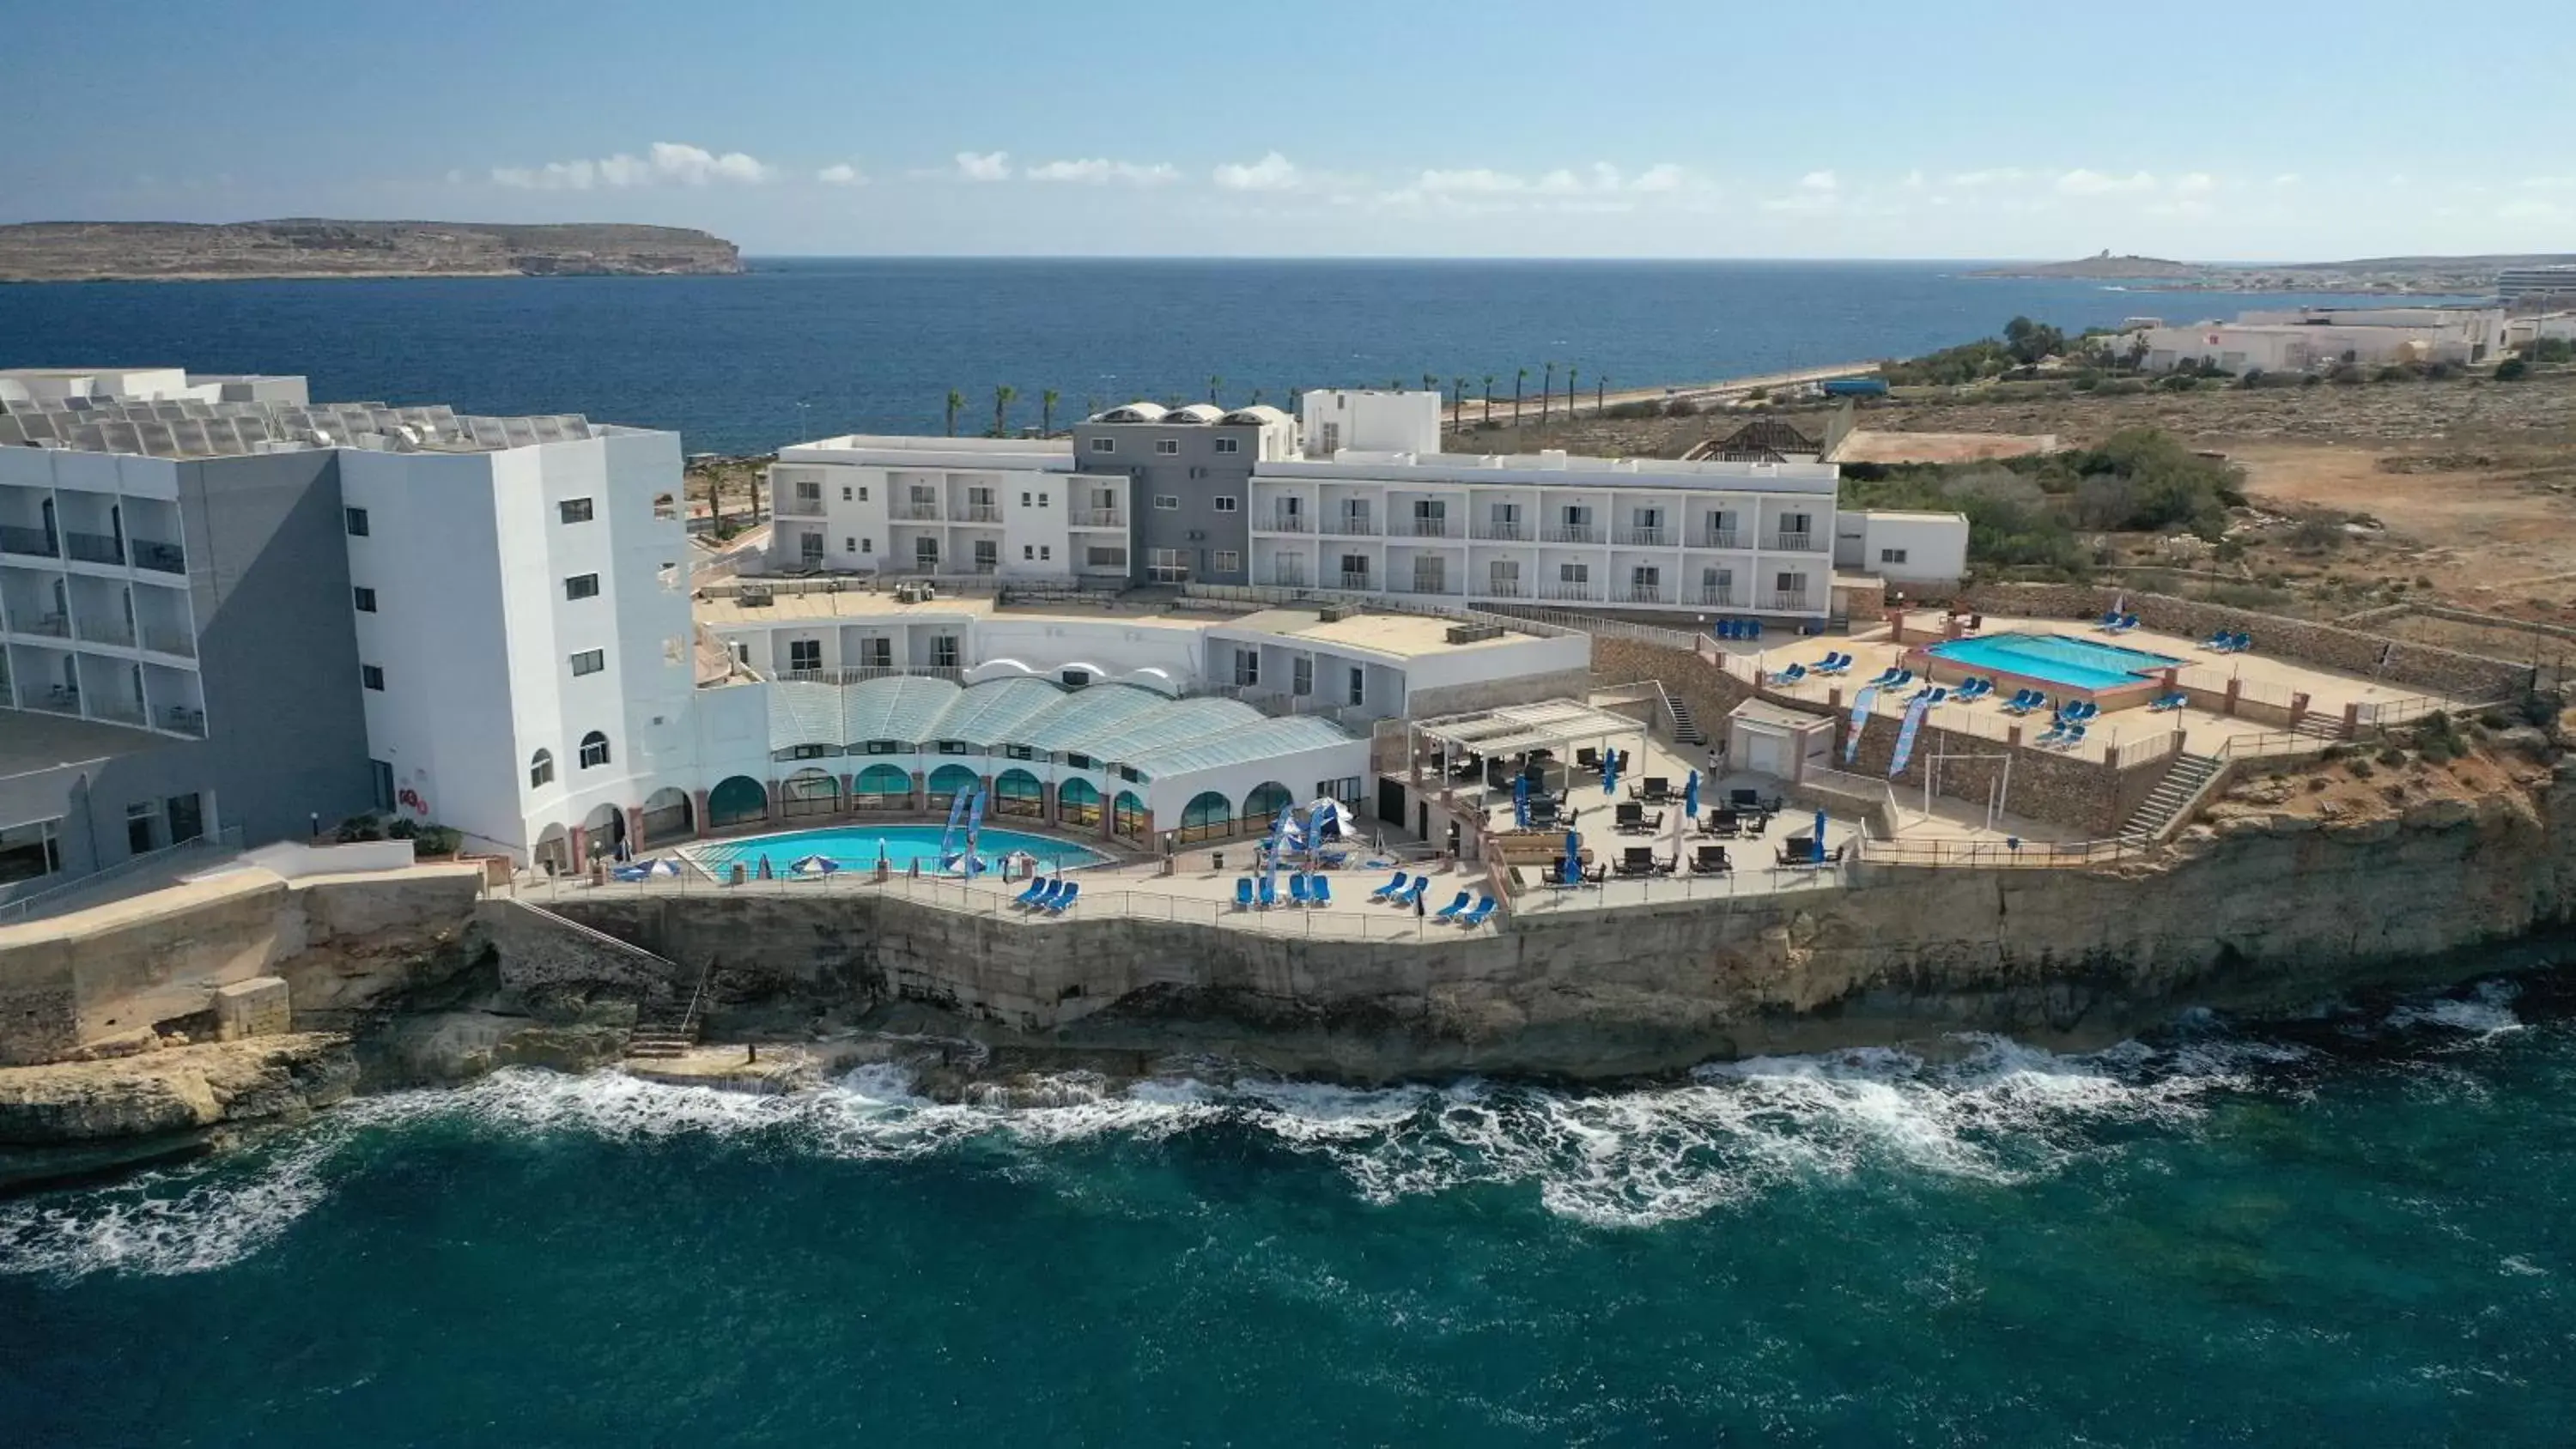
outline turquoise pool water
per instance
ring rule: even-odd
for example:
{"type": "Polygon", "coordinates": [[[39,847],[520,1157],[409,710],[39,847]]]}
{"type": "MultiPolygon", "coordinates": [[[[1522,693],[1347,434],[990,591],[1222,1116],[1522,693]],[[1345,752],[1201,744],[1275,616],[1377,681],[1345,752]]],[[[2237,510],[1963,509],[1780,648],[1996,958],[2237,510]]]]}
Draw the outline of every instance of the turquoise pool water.
{"type": "Polygon", "coordinates": [[[2153,653],[2054,634],[2008,633],[1950,641],[1930,647],[1929,654],[1967,667],[2017,675],[2074,689],[2099,690],[2135,684],[2141,676],[2185,661],[2153,653]]]}
{"type": "MultiPolygon", "coordinates": [[[[775,872],[783,872],[796,860],[819,854],[849,869],[871,869],[882,851],[896,872],[905,872],[917,860],[925,872],[937,872],[943,827],[926,825],[868,824],[794,831],[689,847],[684,853],[711,873],[720,873],[737,862],[756,872],[760,858],[767,855],[775,872]]],[[[1049,869],[1098,865],[1110,859],[1105,854],[1062,838],[987,827],[978,836],[977,853],[989,862],[1007,854],[1028,853],[1049,869]]]]}

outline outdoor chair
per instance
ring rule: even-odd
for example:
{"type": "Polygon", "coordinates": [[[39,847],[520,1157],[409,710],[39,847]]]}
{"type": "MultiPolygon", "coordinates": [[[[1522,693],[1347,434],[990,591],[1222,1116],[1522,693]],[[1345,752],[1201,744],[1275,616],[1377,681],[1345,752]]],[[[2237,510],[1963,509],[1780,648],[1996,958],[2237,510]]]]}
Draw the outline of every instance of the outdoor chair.
{"type": "Polygon", "coordinates": [[[1734,809],[1722,809],[1711,811],[1705,827],[1705,833],[1716,836],[1732,838],[1736,835],[1740,824],[1739,814],[1734,809]]]}
{"type": "Polygon", "coordinates": [[[1332,900],[1328,877],[1319,874],[1311,877],[1309,897],[1309,904],[1318,907],[1331,906],[1332,900]]]}
{"type": "Polygon", "coordinates": [[[1655,804],[1665,803],[1672,796],[1669,777],[1645,777],[1642,782],[1631,790],[1631,798],[1644,803],[1655,804]]]}
{"type": "Polygon", "coordinates": [[[1464,928],[1472,929],[1483,924],[1497,909],[1498,903],[1494,897],[1489,895],[1481,897],[1475,907],[1457,918],[1457,923],[1464,928]]]}
{"type": "Polygon", "coordinates": [[[1246,910],[1252,907],[1254,900],[1254,888],[1252,880],[1247,877],[1239,877],[1236,883],[1234,903],[1237,910],[1246,910]]]}
{"type": "Polygon", "coordinates": [[[1617,866],[1617,873],[1623,877],[1645,876],[1652,873],[1654,866],[1652,846],[1632,846],[1626,848],[1622,859],[1617,866]]]}
{"type": "Polygon", "coordinates": [[[1579,747],[1575,753],[1575,762],[1578,768],[1589,772],[1598,773],[1601,767],[1601,755],[1596,747],[1579,747]]]}
{"type": "Polygon", "coordinates": [[[1400,893],[1405,887],[1409,879],[1407,872],[1397,871],[1391,881],[1373,891],[1370,898],[1374,900],[1386,900],[1400,893]]]}
{"type": "Polygon", "coordinates": [[[1277,903],[1275,882],[1266,876],[1258,884],[1257,905],[1264,910],[1272,909],[1277,903]]]}
{"type": "Polygon", "coordinates": [[[1437,918],[1445,921],[1455,918],[1469,907],[1472,898],[1470,892],[1461,889],[1448,905],[1433,913],[1437,918]]]}
{"type": "Polygon", "coordinates": [[[1292,875],[1290,879],[1290,898],[1293,905],[1304,906],[1309,904],[1310,898],[1305,877],[1301,875],[1292,875]]]}
{"type": "Polygon", "coordinates": [[[1045,903],[1045,908],[1052,914],[1060,915],[1074,904],[1079,894],[1079,882],[1068,882],[1064,890],[1045,903]]]}
{"type": "Polygon", "coordinates": [[[1701,845],[1691,864],[1691,873],[1695,875],[1715,875],[1729,873],[1731,866],[1726,847],[1719,845],[1701,845]]]}

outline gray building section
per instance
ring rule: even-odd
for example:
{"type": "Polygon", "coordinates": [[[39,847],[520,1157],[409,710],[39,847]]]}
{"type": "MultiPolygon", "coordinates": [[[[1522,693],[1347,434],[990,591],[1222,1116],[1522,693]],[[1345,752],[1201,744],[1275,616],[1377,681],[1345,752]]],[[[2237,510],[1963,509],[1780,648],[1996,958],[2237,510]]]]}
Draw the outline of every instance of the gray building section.
{"type": "Polygon", "coordinates": [[[15,748],[0,751],[20,772],[0,780],[0,801],[16,819],[59,812],[60,873],[20,885],[21,891],[53,886],[198,833],[238,826],[248,845],[304,836],[317,814],[326,826],[378,803],[367,747],[337,459],[332,451],[314,450],[187,461],[178,466],[179,501],[208,737],[197,741],[19,712],[6,718],[15,748]],[[79,727],[34,738],[40,725],[79,727]]]}
{"type": "Polygon", "coordinates": [[[1249,509],[1250,479],[1260,456],[1260,426],[1247,424],[1118,420],[1122,408],[1073,425],[1076,465],[1086,473],[1124,472],[1130,481],[1130,580],[1137,584],[1203,583],[1237,585],[1250,583],[1249,509]]]}

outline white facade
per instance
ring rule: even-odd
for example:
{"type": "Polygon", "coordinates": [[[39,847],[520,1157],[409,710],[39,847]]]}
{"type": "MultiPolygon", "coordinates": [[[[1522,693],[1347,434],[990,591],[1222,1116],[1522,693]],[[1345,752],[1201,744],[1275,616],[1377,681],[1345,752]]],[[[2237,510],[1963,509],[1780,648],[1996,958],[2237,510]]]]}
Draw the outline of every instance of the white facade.
{"type": "Polygon", "coordinates": [[[689,554],[678,507],[679,439],[671,433],[600,429],[599,436],[487,451],[349,452],[343,457],[343,498],[351,514],[349,545],[370,754],[392,769],[396,809],[467,832],[484,846],[524,855],[548,822],[589,820],[614,836],[620,828],[609,816],[644,803],[662,774],[686,772],[694,759],[689,554]]]}
{"type": "Polygon", "coordinates": [[[1437,391],[1407,390],[1396,391],[1319,389],[1301,395],[1298,419],[1305,455],[1326,460],[1343,450],[1436,454],[1440,447],[1443,398],[1437,391]]]}
{"type": "Polygon", "coordinates": [[[980,575],[1034,581],[1125,577],[1128,570],[1128,478],[1119,473],[1077,473],[1071,445],[1062,441],[848,436],[784,448],[768,475],[774,522],[766,570],[778,574],[822,572],[936,576],[980,575]]]}
{"type": "MultiPolygon", "coordinates": [[[[2144,370],[2163,373],[2184,365],[2216,366],[2232,373],[2326,370],[2347,361],[2366,366],[2408,361],[2477,364],[2494,359],[2505,345],[2506,319],[2501,308],[2396,307],[2312,308],[2244,312],[2234,322],[2148,328],[2131,335],[2145,340],[2144,370]]],[[[2114,351],[2127,343],[2115,339],[2114,351]]]]}
{"type": "Polygon", "coordinates": [[[1491,602],[1711,611],[1822,619],[1828,612],[1838,470],[1831,465],[1573,458],[1554,450],[1531,457],[1345,452],[1330,460],[1266,466],[1256,471],[1249,503],[1255,584],[1491,602]]]}
{"type": "Polygon", "coordinates": [[[1836,523],[1835,564],[1896,583],[1923,585],[1955,585],[1966,574],[1969,525],[1965,516],[1957,513],[1882,510],[1842,513],[1836,523]]]}

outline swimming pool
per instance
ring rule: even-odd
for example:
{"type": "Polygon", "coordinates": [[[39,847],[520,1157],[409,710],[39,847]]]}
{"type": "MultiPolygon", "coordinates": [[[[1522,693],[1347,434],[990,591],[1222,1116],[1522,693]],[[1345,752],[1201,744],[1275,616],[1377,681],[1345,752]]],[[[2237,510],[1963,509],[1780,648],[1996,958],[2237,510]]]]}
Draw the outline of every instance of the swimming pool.
{"type": "MultiPolygon", "coordinates": [[[[818,854],[850,870],[872,869],[881,852],[896,873],[906,873],[917,860],[925,874],[938,872],[943,827],[928,825],[868,824],[795,831],[685,847],[680,853],[711,875],[722,875],[737,862],[753,873],[766,855],[774,873],[784,873],[795,861],[818,854]]],[[[1109,861],[1108,855],[1064,838],[986,827],[978,836],[977,851],[988,863],[1008,854],[1027,853],[1049,871],[1097,865],[1109,861]]]]}
{"type": "Polygon", "coordinates": [[[2006,633],[1948,641],[1929,647],[1928,654],[1953,664],[2014,675],[2074,689],[2105,690],[2141,683],[2141,677],[2185,661],[2144,651],[2054,634],[2006,633]]]}

